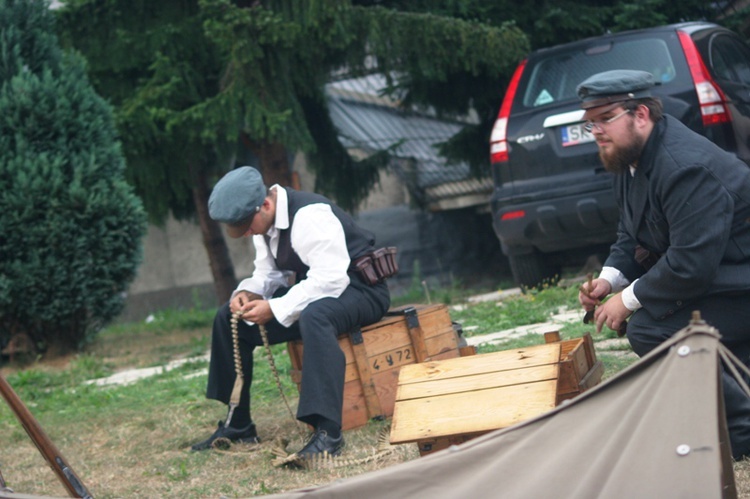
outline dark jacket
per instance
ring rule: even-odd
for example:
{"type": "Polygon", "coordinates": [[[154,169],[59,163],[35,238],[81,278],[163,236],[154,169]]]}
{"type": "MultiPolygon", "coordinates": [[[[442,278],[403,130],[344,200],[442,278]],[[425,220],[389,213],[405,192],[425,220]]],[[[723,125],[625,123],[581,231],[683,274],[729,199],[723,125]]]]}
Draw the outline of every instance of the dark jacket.
{"type": "Polygon", "coordinates": [[[617,268],[632,281],[640,277],[634,288],[635,295],[647,311],[656,318],[664,317],[685,306],[693,299],[710,294],[750,291],[750,168],[743,162],[693,131],[671,116],[665,116],[655,126],[645,146],[633,177],[628,173],[614,177],[614,189],[621,215],[617,240],[605,265],[617,268]],[[661,256],[648,272],[633,258],[637,244],[661,256]]]}

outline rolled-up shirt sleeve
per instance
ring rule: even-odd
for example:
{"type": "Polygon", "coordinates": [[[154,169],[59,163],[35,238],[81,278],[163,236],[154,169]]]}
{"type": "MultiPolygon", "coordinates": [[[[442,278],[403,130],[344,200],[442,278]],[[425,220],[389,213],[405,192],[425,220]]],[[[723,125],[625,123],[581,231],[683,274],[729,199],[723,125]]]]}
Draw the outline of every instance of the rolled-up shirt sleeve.
{"type": "Polygon", "coordinates": [[[309,267],[306,278],[295,285],[282,297],[271,299],[269,303],[276,319],[283,325],[288,327],[298,320],[300,314],[311,302],[327,297],[339,297],[349,284],[348,269],[350,265],[350,260],[343,226],[328,204],[320,203],[305,206],[297,211],[291,229],[290,237],[292,248],[305,265],[309,267]]]}

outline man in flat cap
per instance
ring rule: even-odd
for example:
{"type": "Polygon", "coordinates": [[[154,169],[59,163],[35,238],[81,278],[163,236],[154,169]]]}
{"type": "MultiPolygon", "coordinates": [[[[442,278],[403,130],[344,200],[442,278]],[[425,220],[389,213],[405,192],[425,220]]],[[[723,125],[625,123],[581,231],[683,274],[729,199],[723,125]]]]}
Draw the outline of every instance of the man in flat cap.
{"type": "MultiPolygon", "coordinates": [[[[627,320],[627,337],[634,351],[641,357],[689,323],[692,311],[699,310],[703,319],[720,331],[723,343],[747,365],[750,360],[750,170],[746,164],[670,116],[662,114],[661,101],[650,94],[655,81],[649,72],[620,70],[593,75],[576,88],[585,112],[586,127],[595,136],[601,160],[607,170],[614,173],[614,193],[620,209],[618,236],[598,278],[583,286],[578,299],[586,310],[595,310],[594,317],[598,332],[604,325],[616,331],[627,320]]],[[[723,385],[733,456],[738,459],[750,453],[750,401],[733,378],[723,373],[723,385]]]]}
{"type": "Polygon", "coordinates": [[[341,431],[345,362],[345,357],[337,342],[338,334],[379,321],[389,308],[390,296],[386,282],[368,282],[352,269],[352,262],[373,252],[374,236],[357,225],[351,217],[325,197],[275,185],[267,190],[259,172],[251,167],[241,167],[228,173],[215,186],[209,200],[209,213],[212,218],[225,224],[228,236],[235,238],[250,236],[256,252],[253,275],[240,283],[229,302],[218,310],[213,327],[207,397],[229,404],[236,376],[230,318],[232,313],[242,312],[237,328],[244,381],[238,405],[209,438],[194,445],[192,450],[210,449],[217,438],[224,438],[234,442],[258,442],[257,432],[250,413],[250,390],[253,368],[253,348],[263,345],[258,325],[265,325],[270,344],[300,339],[304,342],[301,390],[296,418],[314,427],[314,431],[308,442],[298,453],[302,458],[325,452],[336,456],[344,445],[341,431]]]}

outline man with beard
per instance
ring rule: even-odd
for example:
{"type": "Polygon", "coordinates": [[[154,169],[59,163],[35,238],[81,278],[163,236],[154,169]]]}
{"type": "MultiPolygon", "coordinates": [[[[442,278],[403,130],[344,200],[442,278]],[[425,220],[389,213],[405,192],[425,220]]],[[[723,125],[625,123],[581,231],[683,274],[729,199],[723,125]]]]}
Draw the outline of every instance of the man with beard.
{"type": "MultiPolygon", "coordinates": [[[[586,311],[593,310],[598,333],[604,325],[615,331],[628,319],[626,335],[634,351],[641,357],[689,323],[692,311],[698,310],[705,321],[719,330],[724,344],[747,365],[750,361],[750,167],[669,115],[663,115],[661,102],[650,94],[655,81],[649,72],[617,70],[593,75],[576,88],[585,112],[586,128],[594,135],[604,167],[614,174],[614,192],[620,211],[618,236],[598,278],[583,286],[578,298],[586,311]]],[[[722,379],[733,456],[737,459],[750,454],[750,400],[731,376],[723,372],[722,379]]]]}

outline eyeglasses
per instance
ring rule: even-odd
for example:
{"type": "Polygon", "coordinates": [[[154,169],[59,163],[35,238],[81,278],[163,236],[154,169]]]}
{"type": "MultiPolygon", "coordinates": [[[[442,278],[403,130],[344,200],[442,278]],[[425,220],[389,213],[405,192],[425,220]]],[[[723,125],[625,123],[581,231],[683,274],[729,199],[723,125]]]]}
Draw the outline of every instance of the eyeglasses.
{"type": "Polygon", "coordinates": [[[604,133],[604,128],[608,125],[612,123],[621,117],[629,113],[631,110],[625,110],[620,113],[610,118],[602,120],[589,120],[584,123],[583,127],[587,132],[591,133],[593,130],[595,128],[604,133]]]}

